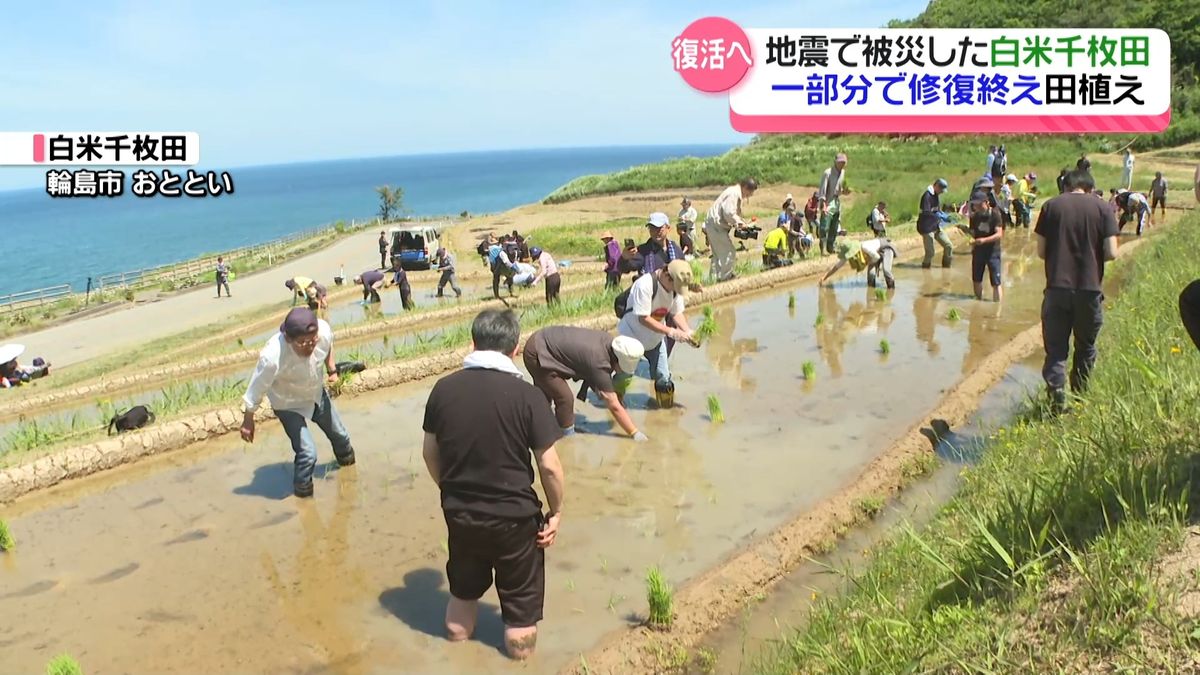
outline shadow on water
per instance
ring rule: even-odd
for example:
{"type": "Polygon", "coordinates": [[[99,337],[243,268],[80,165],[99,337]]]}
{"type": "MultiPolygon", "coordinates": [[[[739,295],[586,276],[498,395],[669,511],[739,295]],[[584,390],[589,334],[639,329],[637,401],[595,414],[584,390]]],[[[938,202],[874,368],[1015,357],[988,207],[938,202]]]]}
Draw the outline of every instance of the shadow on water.
{"type": "MultiPolygon", "coordinates": [[[[378,598],[381,607],[414,630],[438,639],[446,639],[446,630],[444,623],[445,609],[451,597],[449,592],[443,587],[445,582],[443,572],[430,568],[422,568],[407,573],[404,577],[404,585],[384,591],[378,598]]],[[[480,602],[478,620],[472,640],[481,642],[503,653],[504,647],[504,625],[497,607],[489,603],[480,602]]]]}
{"type": "MultiPolygon", "coordinates": [[[[293,486],[294,464],[290,462],[278,462],[256,467],[250,482],[246,485],[235,487],[232,492],[237,495],[261,497],[272,500],[283,500],[293,495],[293,486]]],[[[336,462],[317,463],[314,474],[314,480],[322,480],[337,470],[336,462]]]]}

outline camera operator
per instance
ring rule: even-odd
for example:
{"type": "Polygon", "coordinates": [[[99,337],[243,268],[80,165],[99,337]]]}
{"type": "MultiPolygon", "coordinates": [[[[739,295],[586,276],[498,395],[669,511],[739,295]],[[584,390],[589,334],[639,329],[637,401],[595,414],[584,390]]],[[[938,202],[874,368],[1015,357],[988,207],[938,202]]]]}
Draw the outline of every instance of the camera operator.
{"type": "Polygon", "coordinates": [[[711,273],[715,281],[723,281],[733,278],[736,253],[730,236],[731,232],[740,239],[757,238],[758,228],[748,229],[742,218],[742,202],[750,198],[757,189],[758,185],[754,179],[747,177],[738,184],[726,188],[714,202],[708,212],[705,224],[706,232],[712,247],[713,259],[711,273]]]}

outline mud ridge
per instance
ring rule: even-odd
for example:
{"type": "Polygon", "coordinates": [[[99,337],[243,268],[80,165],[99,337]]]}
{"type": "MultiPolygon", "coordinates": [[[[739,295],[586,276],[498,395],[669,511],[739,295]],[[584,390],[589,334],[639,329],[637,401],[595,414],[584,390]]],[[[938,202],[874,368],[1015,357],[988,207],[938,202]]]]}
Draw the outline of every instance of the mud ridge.
{"type": "MultiPolygon", "coordinates": [[[[0,471],[0,503],[5,503],[36,490],[47,488],[65,480],[77,478],[132,462],[142,457],[178,449],[239,430],[242,416],[239,407],[223,407],[101,441],[63,449],[30,462],[0,471]]],[[[350,396],[442,375],[461,366],[466,348],[450,352],[386,365],[361,372],[343,388],[340,396],[350,396]]],[[[688,304],[694,310],[705,304],[736,298],[742,295],[822,274],[831,266],[833,259],[818,257],[789,266],[717,284],[692,295],[688,304]]],[[[616,317],[609,313],[603,316],[577,320],[568,324],[602,330],[612,329],[617,323],[616,317]]],[[[917,236],[893,242],[900,254],[910,253],[921,248],[921,238],[917,236]]],[[[275,417],[265,401],[259,415],[260,420],[275,417]]],[[[480,310],[478,306],[453,308],[462,315],[480,310]]],[[[361,328],[375,330],[379,323],[361,328]]],[[[522,340],[527,339],[531,332],[523,332],[522,340]]],[[[345,339],[349,330],[339,336],[345,339]]],[[[234,354],[240,360],[246,355],[234,354]]]]}

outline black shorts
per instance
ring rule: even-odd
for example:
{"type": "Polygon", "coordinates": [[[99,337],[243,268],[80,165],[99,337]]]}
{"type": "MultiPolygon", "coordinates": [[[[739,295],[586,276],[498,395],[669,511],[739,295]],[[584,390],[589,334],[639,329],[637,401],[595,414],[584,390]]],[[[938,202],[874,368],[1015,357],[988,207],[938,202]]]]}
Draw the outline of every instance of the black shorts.
{"type": "Polygon", "coordinates": [[[972,282],[977,283],[982,283],[985,268],[988,270],[992,287],[1001,286],[1001,252],[997,248],[990,251],[977,249],[972,252],[972,282]]]}
{"type": "Polygon", "coordinates": [[[522,520],[503,519],[464,511],[445,512],[448,534],[449,559],[446,568],[451,595],[462,600],[478,600],[493,584],[493,572],[503,620],[507,627],[527,627],[536,625],[542,619],[545,591],[544,550],[537,547],[536,538],[542,523],[541,514],[522,520]]]}
{"type": "Polygon", "coordinates": [[[1161,205],[1165,210],[1166,203],[1166,199],[1165,195],[1161,197],[1153,196],[1151,198],[1151,210],[1153,210],[1161,205]]]}

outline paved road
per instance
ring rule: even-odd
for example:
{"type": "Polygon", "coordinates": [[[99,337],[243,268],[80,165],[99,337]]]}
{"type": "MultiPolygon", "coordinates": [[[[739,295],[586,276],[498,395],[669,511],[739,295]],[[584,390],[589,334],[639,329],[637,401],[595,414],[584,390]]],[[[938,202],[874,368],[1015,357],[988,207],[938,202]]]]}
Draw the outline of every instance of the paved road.
{"type": "Polygon", "coordinates": [[[26,344],[25,361],[40,355],[59,367],[75,364],[147,342],[218,321],[230,315],[249,311],[275,301],[288,301],[288,290],[282,285],[286,279],[300,275],[312,277],[329,287],[343,262],[348,278],[378,263],[377,231],[368,230],[351,236],[331,246],[265,271],[246,276],[239,276],[231,284],[232,297],[216,299],[214,284],[208,284],[178,295],[98,316],[77,320],[4,340],[26,344]]]}

